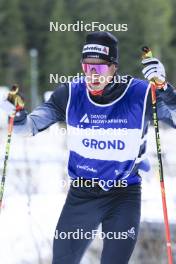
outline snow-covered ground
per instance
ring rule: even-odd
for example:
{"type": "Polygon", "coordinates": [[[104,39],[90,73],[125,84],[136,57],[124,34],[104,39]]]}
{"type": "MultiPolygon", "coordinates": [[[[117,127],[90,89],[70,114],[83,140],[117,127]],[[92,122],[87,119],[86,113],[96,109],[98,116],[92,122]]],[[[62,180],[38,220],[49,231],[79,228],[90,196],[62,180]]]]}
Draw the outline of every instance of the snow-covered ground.
{"type": "MultiPolygon", "coordinates": [[[[159,222],[163,221],[163,216],[160,184],[159,180],[158,165],[157,160],[156,149],[155,136],[153,127],[149,129],[148,138],[148,154],[151,164],[151,172],[142,174],[143,178],[142,190],[142,220],[155,222],[159,222]]],[[[163,163],[164,176],[165,184],[166,195],[168,210],[169,221],[176,224],[176,214],[175,216],[176,208],[176,190],[175,186],[176,180],[176,143],[175,138],[176,134],[176,130],[171,128],[165,129],[160,129],[161,144],[163,163]]]]}
{"type": "MultiPolygon", "coordinates": [[[[47,130],[31,138],[23,138],[13,135],[8,166],[7,176],[3,204],[3,209],[0,216],[0,263],[7,264],[32,264],[51,263],[43,261],[51,258],[52,248],[52,240],[56,224],[66,197],[67,187],[63,187],[61,183],[66,177],[66,169],[67,152],[65,146],[65,137],[60,133],[57,124],[47,130]]],[[[142,221],[162,222],[163,218],[160,185],[158,177],[157,169],[156,150],[153,129],[150,129],[149,136],[148,152],[152,163],[152,169],[150,173],[143,173],[142,221]]],[[[161,130],[161,133],[164,171],[169,220],[171,222],[176,223],[176,174],[175,170],[176,166],[176,142],[175,140],[176,130],[173,129],[161,130]]],[[[2,170],[5,149],[6,133],[6,127],[0,130],[0,167],[2,170]]]]}

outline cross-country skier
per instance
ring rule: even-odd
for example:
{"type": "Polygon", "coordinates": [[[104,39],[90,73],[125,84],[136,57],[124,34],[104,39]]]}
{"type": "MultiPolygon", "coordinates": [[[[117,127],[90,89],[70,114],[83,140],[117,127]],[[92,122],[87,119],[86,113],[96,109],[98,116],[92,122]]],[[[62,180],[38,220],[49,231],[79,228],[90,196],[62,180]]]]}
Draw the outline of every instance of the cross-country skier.
{"type": "MultiPolygon", "coordinates": [[[[101,256],[101,264],[124,264],[128,263],[136,242],[139,228],[141,207],[141,181],[140,170],[149,171],[149,163],[145,155],[147,139],[146,139],[149,123],[152,119],[152,105],[149,81],[154,78],[160,84],[157,90],[157,108],[158,118],[176,129],[176,121],[173,116],[176,112],[176,94],[172,86],[166,82],[164,65],[157,58],[149,58],[142,61],[144,67],[142,71],[147,81],[134,78],[130,76],[119,76],[118,71],[119,66],[118,41],[113,35],[107,32],[94,32],[88,34],[82,52],[82,66],[85,76],[75,80],[71,83],[65,83],[58,86],[49,99],[28,115],[24,108],[16,115],[14,128],[16,133],[34,135],[44,130],[56,122],[63,121],[67,122],[69,156],[68,173],[73,180],[57,225],[53,248],[53,264],[78,264],[89,244],[93,234],[102,223],[102,231],[105,236],[103,240],[103,248],[101,256]],[[82,236],[78,239],[74,239],[73,233],[79,231],[82,236]],[[64,240],[59,234],[64,231],[68,235],[64,240]],[[80,186],[76,187],[73,182],[79,179],[80,186]]],[[[0,105],[8,110],[8,114],[18,104],[18,100],[14,101],[17,95],[9,93],[0,105]]]]}

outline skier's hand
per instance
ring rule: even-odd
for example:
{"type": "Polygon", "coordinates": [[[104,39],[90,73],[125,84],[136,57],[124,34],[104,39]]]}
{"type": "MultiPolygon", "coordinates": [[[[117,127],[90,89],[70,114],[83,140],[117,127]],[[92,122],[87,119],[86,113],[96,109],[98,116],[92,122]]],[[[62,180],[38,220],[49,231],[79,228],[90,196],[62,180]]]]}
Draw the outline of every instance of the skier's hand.
{"type": "Polygon", "coordinates": [[[13,85],[8,95],[7,100],[15,106],[16,110],[16,111],[20,111],[24,109],[24,100],[20,94],[19,93],[19,87],[17,85],[13,85]]]}
{"type": "Polygon", "coordinates": [[[144,67],[142,71],[144,77],[150,81],[154,81],[157,86],[157,88],[161,89],[162,87],[163,89],[167,88],[166,77],[164,65],[157,59],[153,57],[154,58],[147,58],[142,60],[142,65],[143,63],[144,67]]]}
{"type": "Polygon", "coordinates": [[[24,108],[24,101],[20,95],[19,96],[17,86],[13,86],[10,92],[8,91],[10,90],[3,90],[0,94],[0,108],[6,112],[9,116],[13,114],[15,111],[22,112],[24,111],[22,111],[24,108]]]}

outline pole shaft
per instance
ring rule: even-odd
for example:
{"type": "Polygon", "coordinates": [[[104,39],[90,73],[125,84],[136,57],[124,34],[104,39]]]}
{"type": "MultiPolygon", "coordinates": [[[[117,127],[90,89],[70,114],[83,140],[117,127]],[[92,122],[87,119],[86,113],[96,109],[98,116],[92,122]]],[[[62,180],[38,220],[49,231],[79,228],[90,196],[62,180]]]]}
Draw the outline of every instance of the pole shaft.
{"type": "Polygon", "coordinates": [[[155,134],[157,151],[158,164],[160,180],[161,191],[162,199],[163,210],[165,227],[166,238],[166,242],[168,259],[168,264],[173,264],[172,252],[171,243],[170,229],[169,225],[167,207],[166,198],[164,181],[163,170],[162,160],[161,151],[161,147],[159,129],[158,118],[157,113],[156,94],[156,87],[155,83],[151,82],[151,89],[152,101],[153,119],[154,126],[155,130],[155,134]]]}
{"type": "Polygon", "coordinates": [[[11,116],[10,117],[8,127],[8,135],[6,144],[5,155],[3,170],[2,179],[1,178],[0,193],[0,212],[1,214],[2,207],[2,203],[4,192],[6,176],[7,164],[9,156],[10,148],[11,139],[12,135],[13,125],[14,123],[15,113],[11,116]]]}

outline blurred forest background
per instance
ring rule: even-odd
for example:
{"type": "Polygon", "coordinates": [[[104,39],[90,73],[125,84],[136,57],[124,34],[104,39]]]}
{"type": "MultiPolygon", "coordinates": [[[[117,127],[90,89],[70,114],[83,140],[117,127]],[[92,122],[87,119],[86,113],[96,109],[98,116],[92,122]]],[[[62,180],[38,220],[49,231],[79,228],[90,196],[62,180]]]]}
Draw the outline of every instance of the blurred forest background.
{"type": "Polygon", "coordinates": [[[35,48],[38,53],[38,80],[39,94],[42,95],[44,91],[55,88],[53,84],[49,84],[49,73],[58,73],[61,75],[73,75],[81,71],[80,64],[80,54],[86,33],[88,32],[83,31],[77,32],[69,31],[49,32],[49,21],[64,23],[75,23],[79,20],[88,23],[95,21],[106,24],[111,23],[119,24],[128,23],[128,31],[124,32],[113,32],[119,40],[120,60],[120,73],[125,74],[129,74],[141,77],[140,53],[141,46],[148,44],[153,49],[155,56],[158,56],[166,66],[168,79],[171,83],[176,84],[176,64],[175,60],[176,46],[176,0],[150,0],[146,1],[136,0],[120,0],[116,1],[112,0],[77,0],[42,0],[38,1],[34,0],[27,1],[19,0],[0,0],[0,85],[10,86],[15,82],[19,83],[28,100],[32,100],[30,90],[31,85],[30,68],[31,61],[30,50],[35,48]]]}

